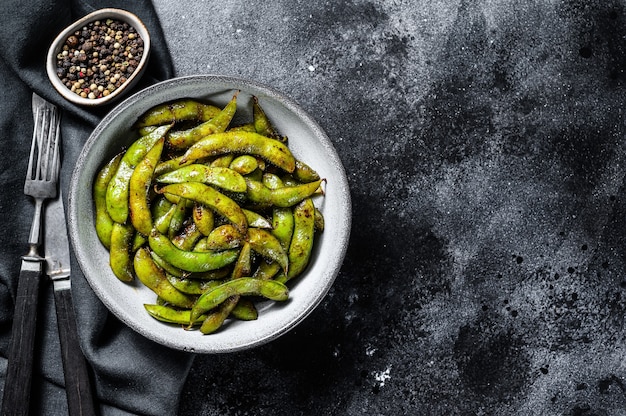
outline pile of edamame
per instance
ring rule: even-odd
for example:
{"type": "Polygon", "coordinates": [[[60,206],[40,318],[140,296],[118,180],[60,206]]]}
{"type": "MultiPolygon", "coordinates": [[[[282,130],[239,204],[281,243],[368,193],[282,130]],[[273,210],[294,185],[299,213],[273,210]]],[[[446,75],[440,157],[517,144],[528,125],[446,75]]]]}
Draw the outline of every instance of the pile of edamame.
{"type": "Polygon", "coordinates": [[[316,233],[324,230],[323,214],[314,206],[313,198],[323,196],[324,179],[313,169],[293,156],[288,146],[288,139],[278,133],[256,99],[252,97],[252,120],[243,125],[231,126],[237,107],[237,91],[223,108],[199,100],[183,99],[155,106],[142,115],[133,127],[139,132],[139,138],[102,166],[94,182],[95,222],[98,238],[109,251],[111,270],[122,282],[132,282],[136,278],[156,294],[156,303],[144,305],[147,312],[160,321],[180,325],[187,329],[198,328],[205,335],[221,329],[226,319],[254,320],[259,316],[254,302],[258,297],[283,302],[289,298],[288,281],[300,275],[309,264],[316,233]]]}

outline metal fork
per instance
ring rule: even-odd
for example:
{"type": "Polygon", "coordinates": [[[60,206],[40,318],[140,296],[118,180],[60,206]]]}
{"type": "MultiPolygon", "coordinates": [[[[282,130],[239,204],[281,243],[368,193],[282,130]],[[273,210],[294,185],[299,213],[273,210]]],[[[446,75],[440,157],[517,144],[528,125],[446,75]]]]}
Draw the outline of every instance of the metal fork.
{"type": "Polygon", "coordinates": [[[29,251],[22,259],[16,298],[11,341],[9,350],[7,374],[3,394],[2,415],[27,415],[29,408],[37,307],[42,270],[44,258],[38,253],[41,242],[42,212],[45,200],[57,196],[57,184],[60,167],[59,142],[59,124],[60,120],[58,109],[33,93],[32,103],[34,122],[34,129],[24,190],[25,194],[31,196],[35,202],[35,210],[28,241],[29,251]]]}

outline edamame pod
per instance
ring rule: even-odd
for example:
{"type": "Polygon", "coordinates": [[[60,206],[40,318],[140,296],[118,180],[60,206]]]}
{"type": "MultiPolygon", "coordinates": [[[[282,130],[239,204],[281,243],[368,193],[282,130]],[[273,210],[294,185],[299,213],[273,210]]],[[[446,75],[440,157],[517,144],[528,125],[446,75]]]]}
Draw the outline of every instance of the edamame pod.
{"type": "Polygon", "coordinates": [[[258,311],[252,301],[246,298],[240,297],[239,301],[236,305],[231,312],[231,316],[237,319],[247,321],[256,320],[258,317],[258,311]]]}
{"type": "Polygon", "coordinates": [[[213,309],[230,297],[238,295],[243,296],[261,296],[274,301],[284,301],[288,299],[289,293],[289,289],[283,284],[279,282],[271,280],[260,280],[248,277],[241,278],[228,281],[209,291],[200,296],[192,308],[190,322],[194,321],[201,315],[213,309]]]}
{"type": "MultiPolygon", "coordinates": [[[[221,155],[215,158],[210,162],[210,166],[217,167],[226,167],[226,168],[230,166],[230,164],[234,158],[234,155],[230,153],[222,155],[221,155]]],[[[182,161],[182,157],[181,155],[181,159],[182,161]]],[[[191,161],[194,162],[195,160],[191,161]]],[[[190,162],[185,162],[188,163],[190,162]]]]}
{"type": "Polygon", "coordinates": [[[247,196],[249,200],[257,204],[264,206],[290,207],[311,196],[316,192],[323,180],[291,186],[285,186],[274,189],[269,189],[260,182],[251,180],[246,178],[247,190],[247,196]]]}
{"type": "Polygon", "coordinates": [[[206,238],[204,244],[204,248],[210,250],[223,250],[237,248],[243,244],[244,236],[236,227],[230,224],[225,224],[215,228],[206,238]]]}
{"type": "Polygon", "coordinates": [[[246,209],[242,209],[246,218],[249,227],[271,229],[272,225],[265,217],[258,213],[251,210],[246,209]]]}
{"type": "Polygon", "coordinates": [[[149,134],[140,138],[133,143],[124,154],[121,160],[117,170],[107,186],[106,203],[108,213],[115,222],[124,223],[127,221],[129,213],[129,184],[130,178],[136,166],[153,146],[159,140],[164,136],[171,126],[171,125],[159,127],[149,134]]]}
{"type": "Polygon", "coordinates": [[[134,272],[131,251],[131,247],[135,233],[134,228],[129,224],[114,223],[112,228],[111,239],[111,243],[109,255],[109,260],[110,266],[115,276],[120,280],[126,282],[131,282],[134,278],[134,272]]]}
{"type": "Polygon", "coordinates": [[[226,106],[214,117],[203,123],[190,129],[182,131],[172,132],[168,133],[167,143],[169,148],[176,150],[186,149],[207,135],[225,131],[230,123],[236,111],[237,103],[237,92],[226,106]]]}
{"type": "Polygon", "coordinates": [[[263,174],[262,181],[263,185],[267,187],[269,189],[276,189],[284,186],[284,184],[282,180],[277,174],[267,172],[263,174]]]}
{"type": "Polygon", "coordinates": [[[193,249],[199,239],[203,237],[201,232],[198,229],[196,223],[192,220],[188,220],[183,227],[181,232],[174,236],[171,240],[173,244],[177,247],[182,250],[189,251],[193,249]]]}
{"type": "Polygon", "coordinates": [[[228,131],[230,132],[219,133],[208,136],[198,142],[189,148],[183,156],[182,161],[196,160],[213,155],[218,155],[226,153],[237,153],[252,154],[260,157],[268,161],[278,167],[288,172],[293,172],[295,168],[295,159],[288,147],[276,140],[268,138],[257,133],[241,131],[228,131]]]}
{"type": "Polygon", "coordinates": [[[208,166],[203,164],[191,164],[159,176],[156,179],[157,182],[169,184],[191,182],[199,182],[215,186],[233,192],[245,192],[247,187],[243,176],[238,172],[230,168],[208,166]]]}
{"type": "Polygon", "coordinates": [[[273,278],[280,270],[280,265],[275,262],[271,262],[264,259],[260,263],[257,269],[254,273],[252,277],[263,280],[267,280],[273,278]]]}
{"type": "Polygon", "coordinates": [[[149,246],[155,253],[165,261],[176,267],[189,272],[203,272],[218,269],[234,262],[238,256],[238,250],[210,251],[205,252],[180,250],[164,235],[153,229],[149,237],[149,246]]]}
{"type": "Polygon", "coordinates": [[[314,220],[315,226],[315,230],[322,233],[325,227],[325,220],[323,215],[321,211],[316,207],[315,210],[315,216],[314,220]]]}
{"type": "Polygon", "coordinates": [[[242,175],[247,175],[251,173],[256,170],[259,166],[256,158],[250,155],[242,155],[234,158],[229,167],[231,169],[237,172],[242,175]]]}
{"type": "MultiPolygon", "coordinates": [[[[173,239],[183,226],[183,224],[187,215],[188,202],[187,199],[178,197],[178,201],[174,204],[175,208],[173,213],[170,219],[168,230],[168,238],[173,239]]],[[[169,194],[165,194],[166,198],[169,194]]]]}
{"type": "Polygon", "coordinates": [[[215,308],[208,312],[207,316],[200,326],[200,332],[206,335],[213,333],[221,327],[226,319],[231,313],[234,310],[240,299],[240,296],[233,296],[228,298],[215,308]]]}
{"type": "Polygon", "coordinates": [[[95,209],[95,226],[97,235],[104,246],[108,249],[110,248],[111,236],[113,225],[113,221],[108,213],[106,206],[106,190],[111,179],[117,170],[123,153],[119,153],[108,162],[98,173],[94,181],[93,190],[93,194],[95,209]]]}
{"type": "Polygon", "coordinates": [[[166,273],[166,276],[171,285],[178,290],[183,293],[191,295],[200,295],[205,292],[221,284],[223,282],[216,280],[200,280],[174,276],[166,273]]]}
{"type": "Polygon", "coordinates": [[[248,123],[240,125],[237,126],[233,126],[228,129],[228,131],[241,131],[256,132],[255,128],[253,123],[248,123]]]}
{"type": "Polygon", "coordinates": [[[178,208],[176,204],[173,204],[165,198],[162,199],[166,200],[170,205],[166,212],[154,217],[154,227],[160,232],[164,234],[168,233],[170,227],[171,221],[176,212],[178,208]]]}
{"type": "MultiPolygon", "coordinates": [[[[177,309],[166,305],[156,304],[144,304],[144,307],[149,314],[154,318],[162,322],[181,325],[189,325],[190,323],[191,309],[177,309]]],[[[199,325],[206,319],[206,315],[200,315],[192,324],[192,326],[199,325]]]]}
{"type": "Polygon", "coordinates": [[[151,209],[153,218],[159,218],[167,214],[167,213],[171,207],[172,203],[166,199],[162,196],[158,196],[152,201],[151,205],[151,209]]]}
{"type": "Polygon", "coordinates": [[[136,251],[134,258],[134,267],[137,278],[147,287],[157,294],[161,298],[172,305],[187,308],[191,307],[195,302],[195,297],[189,296],[176,289],[167,279],[165,271],[156,265],[146,248],[142,248],[136,251]]]}
{"type": "Polygon", "coordinates": [[[296,160],[296,167],[293,173],[294,177],[300,182],[305,183],[316,181],[320,179],[319,174],[308,165],[303,162],[299,160],[296,160]]]}
{"type": "Polygon", "coordinates": [[[185,166],[193,163],[191,162],[183,163],[179,162],[182,160],[182,156],[178,156],[167,160],[161,160],[155,169],[154,176],[158,177],[164,174],[168,173],[185,166]]]}
{"type": "Polygon", "coordinates": [[[251,269],[251,244],[245,241],[242,246],[237,260],[234,265],[231,275],[231,279],[235,279],[240,278],[244,276],[250,276],[252,272],[251,269]]]}
{"type": "Polygon", "coordinates": [[[262,135],[285,142],[287,141],[287,137],[281,137],[276,131],[274,127],[264,111],[258,100],[258,97],[254,96],[252,97],[253,103],[253,124],[256,132],[262,135]]]}
{"type": "Polygon", "coordinates": [[[219,214],[228,219],[242,234],[246,232],[247,226],[246,218],[240,206],[230,198],[209,186],[198,182],[188,182],[184,183],[167,185],[157,191],[160,193],[172,194],[203,204],[209,207],[219,214]]]}
{"type": "Polygon", "coordinates": [[[272,261],[277,262],[287,274],[289,267],[289,260],[287,252],[276,237],[264,229],[248,228],[247,241],[252,249],[263,257],[272,261]]]}
{"type": "Polygon", "coordinates": [[[207,104],[191,99],[183,99],[159,105],[150,109],[139,118],[134,127],[137,128],[174,123],[179,121],[192,120],[197,120],[206,121],[216,116],[222,110],[218,107],[207,104]]]}
{"type": "Polygon", "coordinates": [[[313,245],[315,228],[315,208],[311,198],[308,198],[303,201],[294,207],[294,231],[288,254],[290,268],[285,275],[285,281],[289,280],[301,274],[309,263],[313,245]]]}
{"type": "Polygon", "coordinates": [[[154,170],[161,156],[164,144],[164,138],[160,138],[154,145],[142,160],[138,163],[130,177],[129,184],[129,209],[131,222],[137,231],[145,236],[149,234],[153,227],[152,220],[152,214],[149,205],[149,198],[148,196],[152,181],[154,170]]]}
{"type": "Polygon", "coordinates": [[[150,254],[155,263],[161,268],[168,274],[180,278],[185,278],[189,273],[171,265],[160,257],[152,250],[150,250],[150,254]]]}
{"type": "Polygon", "coordinates": [[[192,215],[193,221],[195,222],[198,229],[204,236],[208,236],[211,233],[215,226],[215,220],[213,211],[204,205],[199,203],[195,203],[193,208],[192,215]]]}
{"type": "Polygon", "coordinates": [[[278,239],[285,250],[288,250],[292,238],[294,226],[294,219],[293,212],[291,207],[277,207],[272,209],[272,234],[278,239]]]}

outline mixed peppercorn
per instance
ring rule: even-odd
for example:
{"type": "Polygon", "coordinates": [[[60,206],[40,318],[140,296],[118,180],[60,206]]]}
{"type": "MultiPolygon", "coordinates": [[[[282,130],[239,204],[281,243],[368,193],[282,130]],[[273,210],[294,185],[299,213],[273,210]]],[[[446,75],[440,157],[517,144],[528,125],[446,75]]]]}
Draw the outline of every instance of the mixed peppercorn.
{"type": "Polygon", "coordinates": [[[57,75],[69,90],[84,98],[93,99],[106,97],[122,86],[138,67],[144,52],[144,46],[143,39],[129,23],[111,19],[89,23],[69,36],[57,57],[57,75]]]}

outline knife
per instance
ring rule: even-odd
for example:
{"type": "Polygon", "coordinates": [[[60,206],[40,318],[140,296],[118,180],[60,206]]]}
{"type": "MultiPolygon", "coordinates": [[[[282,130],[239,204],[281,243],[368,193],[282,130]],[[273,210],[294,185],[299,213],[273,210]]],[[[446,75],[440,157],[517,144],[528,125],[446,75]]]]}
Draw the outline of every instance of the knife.
{"type": "Polygon", "coordinates": [[[71,293],[71,280],[70,253],[62,194],[59,189],[57,197],[49,202],[45,211],[45,237],[44,241],[45,249],[46,273],[53,283],[54,294],[65,382],[65,386],[69,412],[70,416],[82,415],[87,416],[96,415],[95,404],[92,390],[88,365],[80,347],[74,308],[71,293]]]}

